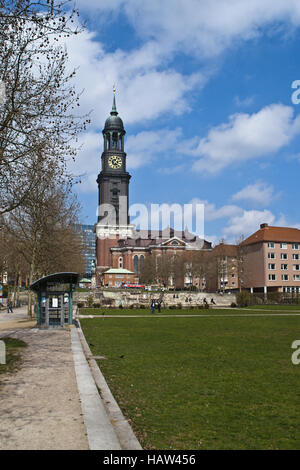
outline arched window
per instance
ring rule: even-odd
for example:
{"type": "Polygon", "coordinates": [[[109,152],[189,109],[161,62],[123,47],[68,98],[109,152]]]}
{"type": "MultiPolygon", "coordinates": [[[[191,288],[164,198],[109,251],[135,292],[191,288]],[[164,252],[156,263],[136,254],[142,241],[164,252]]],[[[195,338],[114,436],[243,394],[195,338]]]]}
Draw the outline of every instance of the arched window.
{"type": "Polygon", "coordinates": [[[119,268],[123,268],[123,258],[121,255],[119,258],[119,268]]]}
{"type": "Polygon", "coordinates": [[[140,271],[144,270],[143,269],[144,263],[144,255],[141,255],[140,258],[140,271]]]}
{"type": "Polygon", "coordinates": [[[138,257],[136,254],[133,258],[134,272],[137,273],[138,273],[138,257]]]}

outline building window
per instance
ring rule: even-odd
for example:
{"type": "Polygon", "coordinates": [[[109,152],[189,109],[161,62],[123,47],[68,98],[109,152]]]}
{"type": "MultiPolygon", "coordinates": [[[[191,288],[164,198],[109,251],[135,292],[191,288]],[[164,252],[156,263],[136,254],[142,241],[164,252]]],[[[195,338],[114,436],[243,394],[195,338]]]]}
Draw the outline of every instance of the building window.
{"type": "Polygon", "coordinates": [[[119,257],[119,268],[123,268],[123,257],[119,257]]]}
{"type": "Polygon", "coordinates": [[[294,264],[293,266],[293,270],[299,271],[300,269],[300,265],[298,264],[294,264]]]}
{"type": "Polygon", "coordinates": [[[276,264],[272,264],[270,263],[269,262],[268,267],[270,270],[275,270],[276,268],[276,264]]]}
{"type": "Polygon", "coordinates": [[[297,250],[299,249],[299,244],[298,243],[293,243],[292,248],[292,249],[297,250]]]}
{"type": "Polygon", "coordinates": [[[143,269],[144,263],[144,255],[141,255],[140,258],[139,262],[140,260],[140,271],[144,270],[143,269]]]}
{"type": "Polygon", "coordinates": [[[293,254],[292,257],[293,260],[299,260],[299,254],[293,254]]]}
{"type": "Polygon", "coordinates": [[[288,270],[288,264],[281,264],[281,270],[288,270]]]}
{"type": "Polygon", "coordinates": [[[274,274],[269,274],[269,280],[271,281],[275,281],[276,279],[276,275],[274,274]]]}
{"type": "Polygon", "coordinates": [[[275,259],[276,255],[275,257],[275,253],[273,253],[269,252],[268,254],[268,258],[271,259],[275,259]]]}
{"type": "Polygon", "coordinates": [[[296,274],[298,275],[294,275],[293,277],[295,282],[296,281],[300,281],[300,275],[296,274]]]}
{"type": "Polygon", "coordinates": [[[137,273],[138,273],[138,257],[136,254],[133,258],[134,272],[137,273]]]}
{"type": "Polygon", "coordinates": [[[283,242],[281,243],[280,244],[280,248],[283,249],[287,249],[287,243],[283,242]]]}
{"type": "Polygon", "coordinates": [[[282,281],[288,281],[289,280],[289,276],[286,274],[285,274],[281,276],[282,281]]]}
{"type": "Polygon", "coordinates": [[[268,248],[275,248],[275,246],[274,242],[268,242],[268,248]]]}
{"type": "Polygon", "coordinates": [[[288,258],[288,254],[286,253],[281,253],[281,259],[283,260],[287,260],[288,258]]]}

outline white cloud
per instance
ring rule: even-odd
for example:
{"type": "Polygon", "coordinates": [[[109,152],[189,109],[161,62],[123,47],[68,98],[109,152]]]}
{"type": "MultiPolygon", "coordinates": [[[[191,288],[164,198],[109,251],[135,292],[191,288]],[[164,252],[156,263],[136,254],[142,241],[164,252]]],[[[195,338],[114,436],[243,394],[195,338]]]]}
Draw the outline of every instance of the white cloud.
{"type": "Polygon", "coordinates": [[[253,203],[260,204],[269,205],[274,198],[277,197],[274,193],[274,189],[273,186],[263,182],[256,182],[258,183],[248,185],[238,192],[232,196],[232,200],[238,201],[239,200],[245,200],[253,203]]]}
{"type": "Polygon", "coordinates": [[[163,162],[161,160],[162,155],[167,155],[175,149],[178,141],[181,136],[181,129],[180,128],[173,130],[163,129],[156,131],[143,131],[135,135],[129,136],[126,142],[126,152],[128,153],[127,162],[128,168],[136,168],[148,164],[155,159],[159,159],[162,166],[163,162]]]}
{"type": "Polygon", "coordinates": [[[161,67],[164,63],[160,48],[155,42],[149,42],[137,49],[129,52],[119,49],[113,52],[107,52],[103,44],[95,40],[96,33],[87,30],[76,36],[72,36],[65,41],[69,57],[70,69],[77,68],[75,79],[77,90],[85,90],[81,97],[81,112],[86,113],[93,109],[92,120],[92,125],[102,129],[111,109],[113,84],[117,85],[117,107],[121,117],[127,124],[138,124],[150,119],[156,118],[163,113],[179,114],[188,112],[190,109],[186,96],[195,86],[202,89],[207,78],[205,74],[195,73],[187,76],[166,67],[161,67]]]}
{"type": "Polygon", "coordinates": [[[247,236],[256,231],[257,231],[262,223],[267,223],[270,225],[274,225],[275,221],[275,215],[268,210],[259,211],[255,210],[243,210],[242,214],[231,217],[228,224],[224,229],[224,233],[226,238],[231,237],[238,237],[242,235],[247,236]]]}
{"type": "Polygon", "coordinates": [[[186,152],[193,156],[201,158],[194,163],[193,168],[197,171],[202,171],[213,174],[234,163],[239,163],[243,161],[260,157],[275,153],[285,146],[289,144],[293,138],[300,130],[300,120],[299,116],[294,119],[294,111],[292,107],[281,105],[283,104],[272,104],[253,114],[238,113],[229,117],[229,121],[211,129],[205,138],[198,139],[198,144],[195,145],[195,138],[185,145],[186,152]]]}
{"type": "Polygon", "coordinates": [[[243,99],[238,96],[235,96],[234,101],[235,105],[238,107],[247,107],[253,104],[255,99],[255,97],[254,96],[250,96],[243,99]]]}
{"type": "Polygon", "coordinates": [[[155,40],[166,53],[177,50],[203,57],[211,57],[217,55],[233,44],[254,38],[262,34],[263,30],[283,24],[285,31],[289,31],[300,24],[300,5],[298,0],[211,0],[207,1],[191,0],[153,0],[145,2],[138,0],[116,0],[112,1],[104,0],[97,2],[93,0],[78,0],[78,4],[83,10],[98,11],[101,19],[101,13],[114,13],[115,16],[121,13],[125,13],[131,24],[142,39],[147,40],[155,40]]]}
{"type": "Polygon", "coordinates": [[[75,161],[71,160],[68,164],[68,170],[78,178],[80,177],[81,184],[76,185],[74,189],[78,192],[87,193],[97,191],[97,185],[96,181],[98,173],[100,172],[102,147],[103,147],[102,140],[103,142],[102,134],[94,132],[87,132],[80,136],[79,142],[80,150],[75,161]]]}

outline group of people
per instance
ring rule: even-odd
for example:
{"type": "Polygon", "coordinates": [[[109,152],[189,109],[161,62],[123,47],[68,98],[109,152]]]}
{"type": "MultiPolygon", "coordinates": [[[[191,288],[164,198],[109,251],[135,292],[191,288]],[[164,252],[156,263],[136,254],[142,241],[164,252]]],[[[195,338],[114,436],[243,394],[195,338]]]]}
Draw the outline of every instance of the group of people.
{"type": "Polygon", "coordinates": [[[152,300],[151,303],[151,310],[153,315],[155,313],[155,309],[157,306],[158,310],[158,313],[162,312],[161,311],[161,302],[160,300],[156,302],[154,301],[156,300],[152,300]]]}

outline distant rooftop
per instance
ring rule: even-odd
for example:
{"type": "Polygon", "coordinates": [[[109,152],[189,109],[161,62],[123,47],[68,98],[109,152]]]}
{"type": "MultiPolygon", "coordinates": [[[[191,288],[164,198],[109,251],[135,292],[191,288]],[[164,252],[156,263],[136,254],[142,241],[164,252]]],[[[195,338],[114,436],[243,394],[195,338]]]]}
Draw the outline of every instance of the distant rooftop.
{"type": "Polygon", "coordinates": [[[262,242],[277,242],[300,243],[300,230],[296,228],[282,227],[278,227],[270,226],[267,224],[261,224],[260,228],[258,231],[251,235],[245,240],[240,245],[248,245],[257,243],[262,242]]]}

